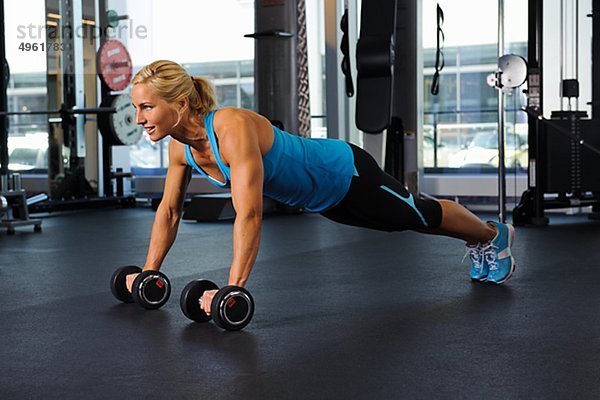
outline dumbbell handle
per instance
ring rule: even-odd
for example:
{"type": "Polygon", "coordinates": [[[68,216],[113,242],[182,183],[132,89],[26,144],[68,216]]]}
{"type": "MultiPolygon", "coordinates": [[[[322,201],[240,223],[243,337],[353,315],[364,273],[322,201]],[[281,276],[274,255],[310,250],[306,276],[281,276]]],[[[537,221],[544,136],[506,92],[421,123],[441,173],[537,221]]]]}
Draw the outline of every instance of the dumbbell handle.
{"type": "MultiPolygon", "coordinates": [[[[240,293],[242,296],[242,297],[246,298],[248,302],[250,301],[244,293],[240,291],[233,291],[228,294],[227,298],[232,297],[231,294],[235,294],[234,293],[239,295],[240,293]]],[[[199,304],[202,304],[202,297],[203,299],[202,295],[199,299],[199,304]]],[[[211,289],[214,290],[221,290],[219,289],[211,289]]]]}
{"type": "MultiPolygon", "coordinates": [[[[202,301],[203,297],[202,295],[199,299],[199,304],[202,304],[202,301]]],[[[213,290],[217,290],[217,291],[220,289],[210,289],[213,290]]]]}

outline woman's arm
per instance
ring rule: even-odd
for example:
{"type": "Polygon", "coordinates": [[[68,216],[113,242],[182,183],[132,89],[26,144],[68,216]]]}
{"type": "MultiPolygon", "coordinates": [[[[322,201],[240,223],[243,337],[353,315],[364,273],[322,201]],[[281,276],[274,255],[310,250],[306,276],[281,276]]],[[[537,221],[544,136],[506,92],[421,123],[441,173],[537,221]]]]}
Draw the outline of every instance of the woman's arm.
{"type": "MultiPolygon", "coordinates": [[[[258,254],[262,221],[263,201],[263,172],[262,155],[260,149],[255,125],[246,116],[233,114],[228,115],[226,129],[222,129],[223,133],[220,138],[220,147],[221,153],[228,162],[230,167],[232,200],[236,214],[233,231],[233,259],[229,275],[228,285],[244,286],[247,281],[258,254]]],[[[210,305],[216,291],[208,291],[203,294],[202,308],[205,313],[210,314],[210,305]]]]}
{"type": "MultiPolygon", "coordinates": [[[[191,169],[183,163],[183,145],[172,138],[169,143],[169,164],[163,193],[163,197],[155,215],[150,241],[149,248],[143,270],[159,270],[167,254],[175,240],[179,223],[181,217],[185,195],[191,176],[191,169]]],[[[126,277],[126,286],[131,292],[133,283],[138,274],[131,274],[126,277]]]]}
{"type": "Polygon", "coordinates": [[[178,228],[181,217],[185,195],[191,176],[191,169],[183,163],[183,145],[172,138],[169,144],[169,163],[162,200],[157,210],[155,217],[151,235],[150,243],[146,260],[144,270],[159,270],[168,252],[176,238],[178,228]]]}
{"type": "Polygon", "coordinates": [[[231,170],[231,188],[233,204],[236,214],[233,232],[233,259],[229,276],[229,285],[244,286],[249,276],[258,253],[262,220],[263,204],[263,164],[257,136],[252,125],[244,124],[242,128],[237,131],[231,143],[235,150],[235,156],[228,158],[231,170]]]}

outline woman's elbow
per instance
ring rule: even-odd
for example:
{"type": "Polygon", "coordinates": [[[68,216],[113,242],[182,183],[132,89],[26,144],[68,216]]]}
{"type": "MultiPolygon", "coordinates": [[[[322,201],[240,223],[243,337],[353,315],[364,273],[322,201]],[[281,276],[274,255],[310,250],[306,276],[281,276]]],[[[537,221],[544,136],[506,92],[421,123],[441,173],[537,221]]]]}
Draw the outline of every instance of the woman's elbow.
{"type": "Polygon", "coordinates": [[[163,218],[174,223],[178,223],[180,220],[182,216],[182,210],[180,209],[164,206],[159,205],[158,209],[157,210],[157,214],[161,215],[163,218]]]}
{"type": "Polygon", "coordinates": [[[244,210],[237,213],[236,214],[236,218],[238,218],[245,221],[262,221],[263,213],[263,212],[262,208],[249,208],[251,209],[244,210]]]}

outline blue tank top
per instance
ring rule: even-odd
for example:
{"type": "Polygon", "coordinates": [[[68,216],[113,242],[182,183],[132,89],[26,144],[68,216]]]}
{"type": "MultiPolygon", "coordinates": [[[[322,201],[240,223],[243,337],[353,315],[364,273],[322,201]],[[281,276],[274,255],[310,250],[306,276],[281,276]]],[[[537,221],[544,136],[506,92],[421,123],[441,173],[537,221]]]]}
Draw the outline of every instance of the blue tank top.
{"type": "MultiPolygon", "coordinates": [[[[300,207],[311,212],[323,212],[337,205],[347,193],[353,176],[358,174],[354,165],[354,158],[351,148],[346,142],[332,139],[313,139],[298,137],[274,127],[274,141],[271,149],[263,157],[264,174],[263,193],[275,200],[294,207],[300,207]]],[[[209,142],[219,169],[225,178],[224,183],[208,175],[194,160],[189,145],[185,145],[185,154],[187,163],[216,186],[223,188],[230,187],[230,169],[221,159],[213,124],[214,110],[203,118],[209,142]]]]}

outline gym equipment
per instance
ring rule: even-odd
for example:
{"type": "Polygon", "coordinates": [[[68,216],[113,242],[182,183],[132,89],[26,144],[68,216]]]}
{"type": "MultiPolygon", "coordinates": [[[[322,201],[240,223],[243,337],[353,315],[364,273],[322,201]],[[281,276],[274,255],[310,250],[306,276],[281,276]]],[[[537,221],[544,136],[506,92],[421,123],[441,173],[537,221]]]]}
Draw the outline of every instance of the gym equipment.
{"type": "Polygon", "coordinates": [[[0,221],[0,227],[7,228],[7,234],[11,235],[15,234],[15,227],[34,225],[34,232],[41,232],[42,230],[41,225],[43,220],[39,219],[31,219],[29,216],[29,206],[36,203],[41,202],[47,199],[47,195],[43,194],[27,199],[25,190],[11,190],[2,193],[2,198],[5,201],[0,201],[0,203],[5,203],[5,207],[0,207],[0,219],[4,213],[6,214],[6,218],[0,221]]]}
{"type": "MultiPolygon", "coordinates": [[[[498,90],[498,147],[499,151],[498,166],[498,218],[500,222],[506,223],[506,184],[505,161],[505,123],[504,96],[512,94],[513,89],[518,87],[525,83],[527,79],[527,65],[525,59],[517,55],[510,54],[499,56],[497,70],[492,74],[488,75],[487,80],[488,85],[498,90]]],[[[501,52],[503,48],[503,13],[499,13],[499,47],[501,52]]]]}
{"type": "Polygon", "coordinates": [[[111,291],[115,298],[121,301],[126,303],[130,303],[134,302],[132,294],[127,290],[126,285],[126,276],[132,274],[139,273],[143,270],[139,267],[130,265],[122,267],[116,270],[113,274],[110,281],[110,285],[111,291]]]}
{"type": "Polygon", "coordinates": [[[395,78],[394,69],[396,50],[396,0],[387,0],[379,4],[371,6],[364,2],[361,14],[361,31],[356,47],[357,83],[356,126],[367,133],[379,134],[390,126],[392,119],[394,107],[393,100],[395,78]]]}
{"type": "MultiPolygon", "coordinates": [[[[29,112],[7,113],[6,88],[6,79],[8,75],[8,66],[4,63],[0,63],[0,76],[4,77],[0,90],[3,95],[0,99],[0,190],[6,190],[8,173],[7,126],[7,116],[12,115],[37,114],[60,115],[60,118],[49,118],[50,157],[48,172],[52,199],[46,203],[37,205],[34,212],[48,212],[58,210],[116,205],[135,206],[135,198],[131,196],[113,196],[113,179],[117,178],[117,186],[127,175],[118,173],[113,175],[111,164],[111,145],[132,144],[141,137],[141,131],[129,127],[136,122],[129,109],[120,109],[125,100],[119,100],[114,104],[107,101],[100,101],[110,107],[87,108],[84,96],[84,58],[82,53],[81,36],[75,35],[66,35],[61,42],[62,49],[58,63],[62,79],[55,82],[62,83],[62,96],[49,96],[49,100],[61,98],[62,102],[59,110],[56,103],[47,110],[29,112]],[[92,189],[84,174],[84,159],[86,155],[84,114],[98,114],[103,126],[100,130],[105,140],[102,141],[102,169],[98,192],[92,189]],[[54,124],[61,123],[62,135],[53,135],[54,124]],[[68,165],[64,172],[60,165],[68,153],[68,165]],[[69,152],[60,152],[60,145],[64,145],[69,152]],[[63,173],[66,178],[60,181],[58,177],[63,173]],[[104,114],[117,112],[113,117],[104,114]],[[52,140],[60,138],[61,143],[52,140]]],[[[124,45],[116,40],[107,40],[105,35],[100,35],[100,49],[96,55],[97,67],[101,83],[101,98],[105,99],[112,91],[124,90],[130,83],[132,75],[132,64],[130,55],[124,45]]],[[[63,32],[83,26],[81,2],[73,2],[69,0],[60,0],[61,15],[59,29],[63,32]]],[[[128,18],[106,9],[106,1],[100,1],[98,12],[101,28],[116,27],[119,20],[128,18]]],[[[0,60],[4,60],[5,55],[4,46],[0,45],[0,60]]],[[[58,89],[59,87],[49,83],[49,87],[58,89]]],[[[5,27],[1,21],[0,28],[5,27]]]]}
{"type": "MultiPolygon", "coordinates": [[[[568,110],[552,111],[550,119],[544,118],[543,95],[543,40],[544,36],[543,21],[543,0],[529,0],[528,75],[527,106],[525,110],[528,115],[528,153],[529,157],[528,186],[522,195],[519,204],[513,209],[513,224],[518,225],[530,224],[545,227],[549,222],[544,210],[549,209],[592,206],[591,218],[597,218],[600,214],[600,181],[597,176],[600,169],[600,158],[597,151],[600,147],[600,138],[598,134],[600,110],[600,39],[600,23],[598,3],[592,1],[592,13],[588,15],[592,20],[592,63],[592,85],[591,118],[588,118],[587,112],[578,110],[579,85],[578,80],[579,13],[575,12],[571,15],[573,31],[569,32],[575,39],[573,48],[569,49],[572,40],[566,40],[561,23],[561,48],[565,47],[566,51],[561,50],[560,58],[561,106],[568,100],[568,110]],[[568,74],[567,72],[574,62],[575,66],[568,74]],[[575,98],[575,108],[571,106],[575,98]],[[568,53],[576,53],[565,57],[568,53]]],[[[561,4],[561,21],[563,20],[563,11],[567,11],[561,4]]]]}
{"type": "Polygon", "coordinates": [[[194,280],[187,284],[183,290],[180,299],[180,307],[186,317],[196,322],[207,322],[212,318],[205,313],[200,309],[199,302],[204,292],[208,290],[218,290],[218,286],[210,280],[194,280]]]}
{"type": "MultiPolygon", "coordinates": [[[[0,193],[7,190],[8,186],[8,120],[6,116],[0,115],[0,193]]],[[[10,76],[10,72],[7,60],[6,59],[6,43],[5,45],[4,35],[0,41],[0,98],[0,111],[7,110],[8,105],[7,92],[10,76]]],[[[0,32],[5,32],[4,10],[4,6],[3,2],[0,6],[0,32]]]]}
{"type": "Polygon", "coordinates": [[[171,291],[171,286],[167,276],[158,271],[142,271],[141,267],[133,266],[125,266],[116,270],[113,274],[110,281],[111,291],[116,298],[121,301],[126,303],[130,303],[134,302],[147,309],[157,309],[163,306],[168,301],[171,291]],[[139,274],[134,281],[132,285],[132,293],[128,291],[126,285],[126,276],[132,274],[139,274]]]}
{"type": "MultiPolygon", "coordinates": [[[[72,127],[74,116],[93,114],[98,115],[98,123],[100,132],[106,140],[105,146],[128,144],[134,144],[141,139],[143,132],[142,128],[135,127],[135,116],[131,107],[125,107],[124,103],[130,104],[130,95],[119,95],[109,106],[92,108],[68,108],[63,104],[59,110],[0,111],[0,118],[15,115],[58,115],[58,118],[52,118],[52,122],[60,122],[63,126],[63,131],[72,127]]],[[[135,207],[135,198],[131,196],[126,197],[122,196],[118,197],[96,198],[92,197],[93,191],[84,176],[82,167],[78,167],[65,174],[65,178],[57,187],[51,201],[45,202],[37,202],[32,204],[31,212],[46,212],[68,210],[75,208],[80,208],[115,205],[130,207],[135,207]],[[74,199],[84,198],[80,201],[74,199]]],[[[117,179],[117,184],[122,187],[123,178],[132,176],[128,174],[116,174],[109,170],[109,165],[105,165],[104,177],[106,181],[106,195],[113,196],[111,179],[117,179]]]]}
{"type": "Polygon", "coordinates": [[[59,117],[52,120],[53,123],[66,121],[71,119],[75,115],[99,114],[108,113],[116,113],[115,107],[80,108],[68,108],[63,105],[60,109],[44,110],[15,111],[0,111],[0,116],[29,115],[58,115],[59,117]]]}
{"type": "Polygon", "coordinates": [[[344,13],[340,22],[340,28],[343,33],[340,46],[340,49],[343,55],[341,66],[342,72],[345,77],[345,89],[347,97],[352,97],[354,94],[354,86],[352,77],[352,73],[350,57],[349,43],[348,34],[349,36],[348,21],[348,9],[346,6],[344,13]]]}
{"type": "Polygon", "coordinates": [[[234,286],[227,286],[218,290],[213,299],[211,305],[211,314],[209,317],[200,307],[203,293],[208,290],[217,290],[218,286],[213,282],[206,280],[194,280],[186,285],[180,297],[180,305],[184,315],[190,319],[197,322],[207,322],[212,318],[216,325],[225,330],[234,331],[243,329],[252,319],[254,312],[254,301],[250,293],[245,288],[234,286]]]}
{"type": "MultiPolygon", "coordinates": [[[[402,44],[410,40],[414,22],[406,16],[411,12],[408,7],[398,0],[381,0],[377,2],[362,1],[360,34],[356,47],[357,80],[356,85],[356,126],[364,132],[376,135],[386,132],[384,171],[403,182],[416,179],[416,170],[405,157],[405,143],[404,120],[413,123],[413,111],[405,100],[407,96],[412,98],[414,89],[406,84],[406,74],[411,74],[414,67],[406,63],[406,57],[397,57],[397,54],[406,54],[407,50],[402,44]]],[[[415,189],[416,182],[405,182],[409,188],[415,189]]]]}
{"type": "Polygon", "coordinates": [[[207,222],[234,219],[236,214],[232,203],[231,193],[218,193],[214,194],[207,194],[193,195],[188,206],[185,209],[182,219],[185,220],[195,220],[198,222],[207,222]]]}
{"type": "Polygon", "coordinates": [[[98,119],[98,126],[106,139],[111,141],[112,145],[133,145],[137,143],[141,140],[143,133],[143,128],[136,124],[136,111],[131,105],[132,100],[130,94],[118,94],[120,95],[107,96],[102,102],[101,107],[116,109],[114,114],[99,114],[98,119]]]}
{"type": "Polygon", "coordinates": [[[104,41],[99,50],[97,56],[97,62],[99,74],[102,81],[113,91],[122,91],[131,83],[133,69],[130,54],[123,43],[115,39],[104,41]]]}
{"type": "Polygon", "coordinates": [[[114,29],[118,28],[119,22],[120,20],[124,20],[129,18],[129,16],[127,15],[118,15],[118,13],[114,10],[107,10],[106,13],[106,21],[107,21],[106,25],[114,29]]]}
{"type": "Polygon", "coordinates": [[[254,302],[252,297],[246,289],[235,286],[226,286],[218,291],[214,297],[211,306],[211,315],[216,325],[223,329],[231,331],[235,331],[243,329],[252,319],[254,311],[254,302]]]}
{"type": "Polygon", "coordinates": [[[306,52],[305,0],[299,0],[291,2],[277,1],[258,1],[254,3],[255,13],[255,26],[256,32],[243,36],[255,39],[255,59],[254,66],[256,111],[270,119],[280,120],[290,132],[303,136],[310,136],[310,105],[308,99],[308,59],[306,52]]]}
{"type": "MultiPolygon", "coordinates": [[[[193,195],[189,201],[184,204],[184,213],[182,217],[183,220],[194,220],[198,222],[209,222],[230,220],[235,219],[236,215],[230,191],[229,193],[212,193],[193,195]]],[[[284,213],[289,214],[302,212],[303,210],[285,205],[265,196],[263,199],[263,215],[270,213],[284,213]]],[[[156,204],[156,199],[152,201],[156,204]]]]}
{"type": "Polygon", "coordinates": [[[158,271],[152,271],[148,270],[140,273],[133,282],[132,289],[132,296],[134,301],[138,304],[147,309],[157,309],[163,306],[169,299],[171,291],[171,286],[167,276],[158,271]]]}

